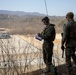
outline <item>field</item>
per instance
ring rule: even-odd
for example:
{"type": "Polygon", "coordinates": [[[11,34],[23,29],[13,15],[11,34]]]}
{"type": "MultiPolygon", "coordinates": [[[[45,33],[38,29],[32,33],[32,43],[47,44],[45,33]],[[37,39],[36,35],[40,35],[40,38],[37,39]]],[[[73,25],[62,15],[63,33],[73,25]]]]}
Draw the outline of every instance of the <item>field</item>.
{"type": "MultiPolygon", "coordinates": [[[[55,65],[58,66],[58,75],[69,75],[66,73],[68,73],[65,63],[65,56],[63,59],[62,56],[61,43],[61,34],[57,33],[56,36],[54,43],[55,44],[54,49],[54,55],[55,65]]],[[[24,36],[20,36],[21,38],[27,41],[31,44],[40,49],[42,49],[42,45],[43,41],[38,41],[40,40],[35,39],[35,35],[26,35],[24,36]]],[[[42,71],[43,70],[38,70],[30,73],[26,73],[30,75],[32,74],[33,75],[39,75],[42,71]]],[[[51,74],[46,74],[49,75],[51,74]]],[[[24,75],[25,75],[25,74],[24,73],[24,75]]]]}

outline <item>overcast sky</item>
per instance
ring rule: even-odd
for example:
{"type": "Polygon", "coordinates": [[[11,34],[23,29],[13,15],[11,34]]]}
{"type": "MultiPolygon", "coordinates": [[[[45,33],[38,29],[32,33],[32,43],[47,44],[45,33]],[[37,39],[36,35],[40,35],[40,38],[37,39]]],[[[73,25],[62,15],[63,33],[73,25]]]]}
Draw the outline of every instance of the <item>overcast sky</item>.
{"type": "MultiPolygon", "coordinates": [[[[0,10],[5,10],[18,11],[31,12],[37,12],[41,13],[46,14],[45,3],[44,1],[45,1],[45,0],[4,0],[0,0],[0,10]]],[[[75,13],[73,14],[76,14],[76,0],[47,0],[46,1],[47,5],[48,13],[48,14],[52,16],[56,15],[57,16],[65,16],[66,13],[70,11],[75,13]]]]}

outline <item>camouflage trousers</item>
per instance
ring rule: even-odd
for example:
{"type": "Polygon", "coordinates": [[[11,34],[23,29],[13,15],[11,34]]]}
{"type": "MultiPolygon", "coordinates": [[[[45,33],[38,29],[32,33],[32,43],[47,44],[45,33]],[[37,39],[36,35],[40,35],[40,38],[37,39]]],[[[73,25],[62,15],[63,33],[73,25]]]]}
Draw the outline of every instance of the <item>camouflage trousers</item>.
{"type": "Polygon", "coordinates": [[[69,71],[71,71],[72,67],[72,66],[71,57],[76,65],[76,58],[75,51],[75,47],[66,47],[65,53],[66,57],[66,64],[69,71]]]}
{"type": "Polygon", "coordinates": [[[52,64],[52,60],[53,50],[53,44],[54,46],[53,42],[49,43],[48,42],[44,42],[43,45],[43,55],[44,63],[47,65],[51,65],[52,64]]]}

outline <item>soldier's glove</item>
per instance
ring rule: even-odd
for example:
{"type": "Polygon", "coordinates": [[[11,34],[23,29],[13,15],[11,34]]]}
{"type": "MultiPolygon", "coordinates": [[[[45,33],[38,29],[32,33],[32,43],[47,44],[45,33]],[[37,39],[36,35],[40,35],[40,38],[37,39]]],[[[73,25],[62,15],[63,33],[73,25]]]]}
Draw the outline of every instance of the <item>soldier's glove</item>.
{"type": "Polygon", "coordinates": [[[35,37],[36,39],[41,41],[42,39],[37,33],[35,37]]]}
{"type": "Polygon", "coordinates": [[[62,51],[64,51],[64,45],[61,46],[62,51]]]}
{"type": "Polygon", "coordinates": [[[41,37],[41,35],[42,34],[38,33],[38,36],[41,37]]]}

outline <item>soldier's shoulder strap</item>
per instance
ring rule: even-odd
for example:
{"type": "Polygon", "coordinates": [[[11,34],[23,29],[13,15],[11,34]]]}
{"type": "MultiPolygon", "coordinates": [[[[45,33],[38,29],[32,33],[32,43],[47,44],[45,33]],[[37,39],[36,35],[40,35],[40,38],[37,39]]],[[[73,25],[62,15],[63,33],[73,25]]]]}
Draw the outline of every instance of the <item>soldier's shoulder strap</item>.
{"type": "Polygon", "coordinates": [[[55,26],[55,24],[50,24],[51,26],[55,26]]]}

